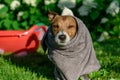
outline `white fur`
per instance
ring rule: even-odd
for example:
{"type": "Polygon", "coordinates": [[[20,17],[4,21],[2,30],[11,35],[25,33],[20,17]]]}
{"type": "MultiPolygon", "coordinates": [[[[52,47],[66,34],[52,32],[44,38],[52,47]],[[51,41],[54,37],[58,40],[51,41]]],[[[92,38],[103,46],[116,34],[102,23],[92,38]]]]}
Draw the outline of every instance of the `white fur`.
{"type": "Polygon", "coordinates": [[[70,42],[70,38],[68,34],[66,34],[68,33],[64,31],[60,31],[55,37],[55,42],[59,45],[63,46],[68,44],[70,42]],[[62,34],[66,35],[66,39],[63,41],[59,39],[59,36],[62,35],[64,35],[62,34]]]}

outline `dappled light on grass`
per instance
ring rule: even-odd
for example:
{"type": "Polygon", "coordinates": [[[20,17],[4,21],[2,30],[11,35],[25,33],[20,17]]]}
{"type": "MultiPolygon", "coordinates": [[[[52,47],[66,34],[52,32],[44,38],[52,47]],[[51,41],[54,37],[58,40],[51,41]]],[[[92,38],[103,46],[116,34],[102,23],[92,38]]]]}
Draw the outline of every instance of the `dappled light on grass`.
{"type": "Polygon", "coordinates": [[[97,79],[102,80],[112,80],[110,79],[119,80],[120,78],[120,60],[119,62],[120,58],[120,53],[119,55],[120,49],[120,45],[117,44],[120,44],[120,40],[118,39],[110,39],[108,40],[100,43],[96,43],[95,41],[94,45],[96,52],[98,58],[101,65],[101,67],[100,71],[92,73],[91,75],[90,73],[90,77],[94,80],[99,80],[97,79]]]}
{"type": "MultiPolygon", "coordinates": [[[[33,53],[30,54],[24,57],[5,56],[0,56],[0,80],[32,80],[54,80],[54,76],[53,72],[54,68],[53,64],[51,63],[47,57],[47,54],[44,54],[43,51],[42,52],[40,47],[37,54],[33,53]]],[[[112,39],[100,43],[96,42],[94,42],[95,52],[96,50],[97,57],[101,65],[101,69],[97,72],[94,72],[89,75],[92,80],[119,80],[120,78],[120,53],[119,55],[120,49],[120,40],[118,39],[112,39]]]]}
{"type": "Polygon", "coordinates": [[[11,80],[9,79],[14,80],[53,80],[53,74],[51,74],[53,70],[54,67],[52,65],[49,61],[47,57],[47,55],[43,55],[32,53],[28,55],[23,57],[6,56],[1,56],[0,59],[0,76],[3,76],[1,77],[0,78],[2,80],[11,80]],[[7,76],[9,77],[6,77],[7,76]]]}

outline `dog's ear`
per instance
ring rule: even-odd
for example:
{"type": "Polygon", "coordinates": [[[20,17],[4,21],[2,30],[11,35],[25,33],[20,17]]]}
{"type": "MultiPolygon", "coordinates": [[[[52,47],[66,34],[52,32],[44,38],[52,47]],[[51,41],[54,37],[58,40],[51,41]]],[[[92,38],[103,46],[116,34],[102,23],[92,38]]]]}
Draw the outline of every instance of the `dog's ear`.
{"type": "Polygon", "coordinates": [[[54,22],[53,21],[55,18],[57,14],[58,16],[58,13],[54,12],[48,11],[48,18],[50,22],[54,22]]]}

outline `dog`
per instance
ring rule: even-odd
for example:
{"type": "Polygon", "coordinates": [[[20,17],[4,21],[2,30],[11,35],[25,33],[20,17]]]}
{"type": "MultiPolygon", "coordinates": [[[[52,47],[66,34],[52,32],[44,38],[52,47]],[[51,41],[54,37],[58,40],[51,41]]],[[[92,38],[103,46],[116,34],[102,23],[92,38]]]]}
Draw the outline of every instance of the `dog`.
{"type": "Polygon", "coordinates": [[[64,14],[62,16],[55,12],[49,12],[48,14],[48,18],[51,24],[50,28],[48,28],[48,30],[45,35],[42,41],[43,50],[46,51],[47,47],[48,49],[48,56],[51,61],[55,64],[55,69],[54,73],[56,80],[78,80],[78,79],[80,76],[82,80],[90,80],[90,78],[88,76],[89,73],[99,69],[100,67],[100,66],[95,56],[94,51],[91,40],[88,30],[84,27],[82,29],[82,26],[85,26],[81,21],[78,24],[79,20],[77,22],[77,18],[76,18],[72,15],[73,16],[64,14]],[[88,58],[86,58],[86,56],[89,54],[91,54],[93,55],[88,58]],[[91,49],[91,51],[87,53],[86,51],[89,49],[91,49]],[[80,26],[81,28],[77,27],[80,26]],[[95,67],[95,68],[93,67],[94,65],[95,67]],[[83,55],[84,57],[82,57],[83,55]],[[89,46],[91,47],[88,47],[89,46]],[[82,52],[84,53],[81,53],[82,52]],[[87,55],[84,55],[85,54],[87,55]],[[89,65],[86,65],[87,64],[89,65]],[[85,66],[82,66],[83,65],[85,66]],[[95,69],[92,69],[93,68],[95,69]]]}
{"type": "Polygon", "coordinates": [[[77,28],[76,22],[73,17],[69,16],[59,16],[57,13],[53,12],[49,12],[48,16],[50,21],[51,21],[52,25],[52,31],[55,37],[55,42],[59,45],[63,46],[68,44],[73,37],[75,36],[77,28]]]}

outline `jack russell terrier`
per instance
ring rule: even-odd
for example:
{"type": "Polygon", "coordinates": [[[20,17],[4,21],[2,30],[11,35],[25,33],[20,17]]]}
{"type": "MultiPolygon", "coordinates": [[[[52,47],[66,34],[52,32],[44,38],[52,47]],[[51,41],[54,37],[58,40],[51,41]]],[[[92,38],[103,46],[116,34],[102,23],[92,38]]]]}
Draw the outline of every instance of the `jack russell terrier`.
{"type": "Polygon", "coordinates": [[[68,15],[63,12],[62,16],[55,12],[49,12],[48,14],[48,18],[51,23],[51,25],[48,29],[46,33],[43,38],[42,43],[43,49],[46,53],[47,48],[48,50],[48,56],[51,61],[52,61],[55,66],[54,74],[56,79],[57,80],[78,80],[80,76],[82,80],[90,80],[90,79],[87,75],[92,72],[95,71],[99,70],[100,66],[95,54],[95,52],[93,46],[91,37],[88,30],[83,22],[78,18],[72,15],[68,15]]]}

